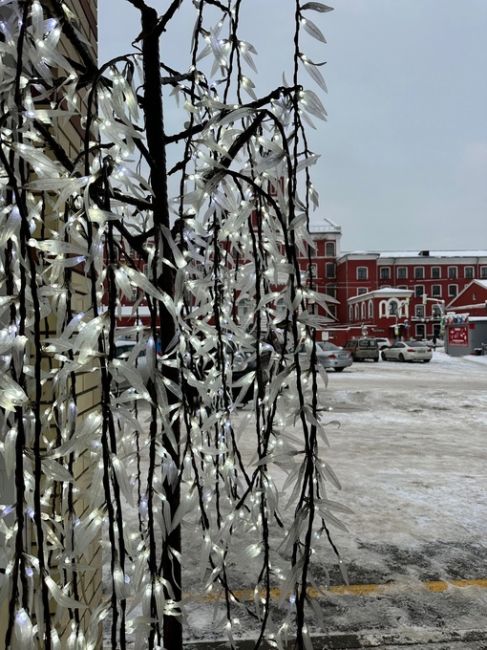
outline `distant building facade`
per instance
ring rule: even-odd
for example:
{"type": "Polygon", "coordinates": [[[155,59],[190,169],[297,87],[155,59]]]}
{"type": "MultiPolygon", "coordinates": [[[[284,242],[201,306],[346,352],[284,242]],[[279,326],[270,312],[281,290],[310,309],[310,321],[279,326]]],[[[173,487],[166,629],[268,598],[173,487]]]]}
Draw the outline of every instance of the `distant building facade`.
{"type": "MultiPolygon", "coordinates": [[[[487,315],[482,289],[487,283],[487,250],[465,251],[435,251],[431,250],[390,252],[368,251],[340,252],[341,229],[333,223],[334,228],[312,228],[313,237],[316,243],[316,261],[312,261],[317,274],[317,288],[339,302],[330,308],[335,320],[325,331],[330,339],[341,344],[348,338],[365,334],[390,338],[438,338],[442,336],[445,317],[448,312],[457,310],[460,304],[457,299],[461,297],[461,303],[472,305],[472,316],[487,315]],[[332,252],[332,246],[336,251],[336,259],[323,255],[323,251],[332,252]]],[[[302,259],[302,267],[306,268],[306,261],[302,259]]]]}

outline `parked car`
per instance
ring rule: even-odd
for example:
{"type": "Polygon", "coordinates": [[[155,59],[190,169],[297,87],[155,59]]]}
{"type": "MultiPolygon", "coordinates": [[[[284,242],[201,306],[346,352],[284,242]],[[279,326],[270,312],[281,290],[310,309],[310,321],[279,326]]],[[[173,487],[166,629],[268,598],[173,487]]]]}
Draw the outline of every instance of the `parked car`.
{"type": "MultiPolygon", "coordinates": [[[[316,354],[318,364],[326,369],[333,369],[337,372],[343,371],[343,369],[352,365],[353,361],[351,354],[342,348],[332,343],[325,341],[321,341],[316,343],[316,354]]],[[[306,361],[308,353],[305,350],[303,345],[299,351],[300,356],[303,361],[306,361]]]]}
{"type": "Polygon", "coordinates": [[[391,346],[391,342],[388,338],[382,337],[374,337],[377,342],[380,351],[391,346]]]}
{"type": "Polygon", "coordinates": [[[404,362],[406,361],[413,362],[422,362],[426,363],[430,361],[432,357],[432,350],[426,345],[421,342],[413,341],[408,341],[406,342],[400,341],[395,343],[389,348],[385,349],[380,353],[383,360],[392,360],[404,362]]]}
{"type": "Polygon", "coordinates": [[[379,346],[376,339],[364,337],[357,339],[352,339],[346,342],[344,348],[351,354],[353,361],[371,360],[375,362],[379,362],[379,346]]]}

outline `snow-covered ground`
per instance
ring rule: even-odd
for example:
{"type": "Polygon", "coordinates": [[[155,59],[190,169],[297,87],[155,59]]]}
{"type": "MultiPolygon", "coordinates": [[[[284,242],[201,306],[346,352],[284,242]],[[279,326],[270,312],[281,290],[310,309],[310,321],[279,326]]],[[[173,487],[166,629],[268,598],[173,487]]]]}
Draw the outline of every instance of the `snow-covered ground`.
{"type": "MultiPolygon", "coordinates": [[[[314,619],[313,632],[378,634],[389,633],[396,639],[414,639],[421,649],[428,639],[453,631],[485,630],[487,603],[487,357],[450,358],[440,348],[429,364],[357,363],[339,374],[330,372],[328,386],[319,384],[332,420],[339,420],[340,426],[329,426],[326,431],[331,444],[324,454],[343,485],[340,493],[331,491],[328,496],[352,508],[354,514],[340,515],[349,532],[333,529],[333,538],[339,549],[355,592],[344,594],[337,589],[328,591],[316,601],[323,620],[314,619]],[[451,587],[439,593],[431,589],[432,581],[451,581],[451,587]],[[458,580],[466,580],[466,586],[460,587],[458,580]],[[369,585],[379,585],[366,594],[369,585]]],[[[196,511],[184,525],[183,539],[185,610],[185,635],[188,640],[224,638],[224,602],[207,596],[203,588],[207,574],[201,561],[202,536],[196,511]]],[[[325,538],[312,559],[311,578],[318,587],[343,585],[342,574],[325,538]]],[[[251,423],[253,415],[249,405],[235,418],[241,447],[247,463],[255,455],[254,435],[245,421],[251,423]]],[[[234,587],[244,590],[252,586],[253,561],[248,556],[231,558],[229,570],[234,587]]],[[[242,636],[254,636],[257,622],[244,613],[239,615],[242,636]]],[[[284,474],[277,469],[272,471],[285,503],[286,490],[284,474]]],[[[276,606],[270,617],[277,623],[283,614],[276,606]]],[[[293,508],[283,514],[291,521],[293,508]]],[[[443,644],[441,648],[457,648],[455,644],[443,644]]]]}
{"type": "MultiPolygon", "coordinates": [[[[487,591],[478,581],[487,578],[487,357],[454,358],[437,349],[430,364],[357,363],[340,374],[330,373],[325,395],[332,419],[339,419],[341,427],[329,427],[328,436],[332,445],[325,456],[339,477],[343,487],[341,494],[331,496],[353,509],[354,514],[341,516],[350,531],[333,530],[334,539],[348,568],[350,583],[356,585],[395,585],[391,590],[374,592],[367,596],[330,594],[319,601],[327,631],[378,630],[444,629],[450,627],[456,630],[484,629],[487,610],[487,591]],[[469,587],[452,586],[444,593],[433,593],[427,588],[431,580],[469,580],[469,587]]],[[[325,543],[313,558],[312,575],[317,584],[340,584],[342,579],[329,548],[325,543]]],[[[216,630],[213,605],[203,603],[188,609],[188,631],[195,637],[213,636],[216,630]]],[[[237,580],[245,587],[248,564],[244,562],[237,580]]],[[[253,454],[252,439],[249,435],[247,454],[253,454]]],[[[251,621],[243,620],[247,632],[251,633],[251,621]]],[[[186,574],[194,590],[191,572],[186,574]]]]}

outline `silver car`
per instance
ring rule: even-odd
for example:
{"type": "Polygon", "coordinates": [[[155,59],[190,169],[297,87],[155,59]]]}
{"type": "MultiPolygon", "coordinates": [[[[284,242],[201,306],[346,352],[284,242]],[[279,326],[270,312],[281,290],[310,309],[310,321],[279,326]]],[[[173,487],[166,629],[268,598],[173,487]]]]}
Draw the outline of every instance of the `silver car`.
{"type": "MultiPolygon", "coordinates": [[[[321,341],[316,343],[316,352],[318,364],[326,369],[334,369],[336,372],[340,372],[351,365],[353,361],[350,353],[342,348],[326,341],[321,341]]],[[[306,353],[303,346],[300,350],[300,355],[305,355],[306,353]]]]}

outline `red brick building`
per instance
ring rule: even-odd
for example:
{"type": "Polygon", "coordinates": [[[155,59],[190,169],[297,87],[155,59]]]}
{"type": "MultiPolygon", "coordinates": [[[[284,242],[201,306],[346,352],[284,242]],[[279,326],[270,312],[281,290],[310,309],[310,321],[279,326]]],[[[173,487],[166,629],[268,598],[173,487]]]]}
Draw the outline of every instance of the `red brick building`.
{"type": "Polygon", "coordinates": [[[475,305],[475,315],[486,315],[485,308],[482,287],[487,286],[487,250],[469,251],[441,251],[397,252],[357,251],[340,253],[340,228],[334,225],[334,231],[317,230],[313,234],[317,244],[317,251],[328,250],[335,246],[337,252],[336,261],[328,257],[322,259],[317,255],[318,288],[339,301],[335,308],[336,322],[327,328],[330,339],[342,345],[347,338],[365,333],[390,338],[428,338],[439,337],[442,331],[442,320],[447,311],[456,309],[455,298],[461,296],[471,305],[475,305]]]}

